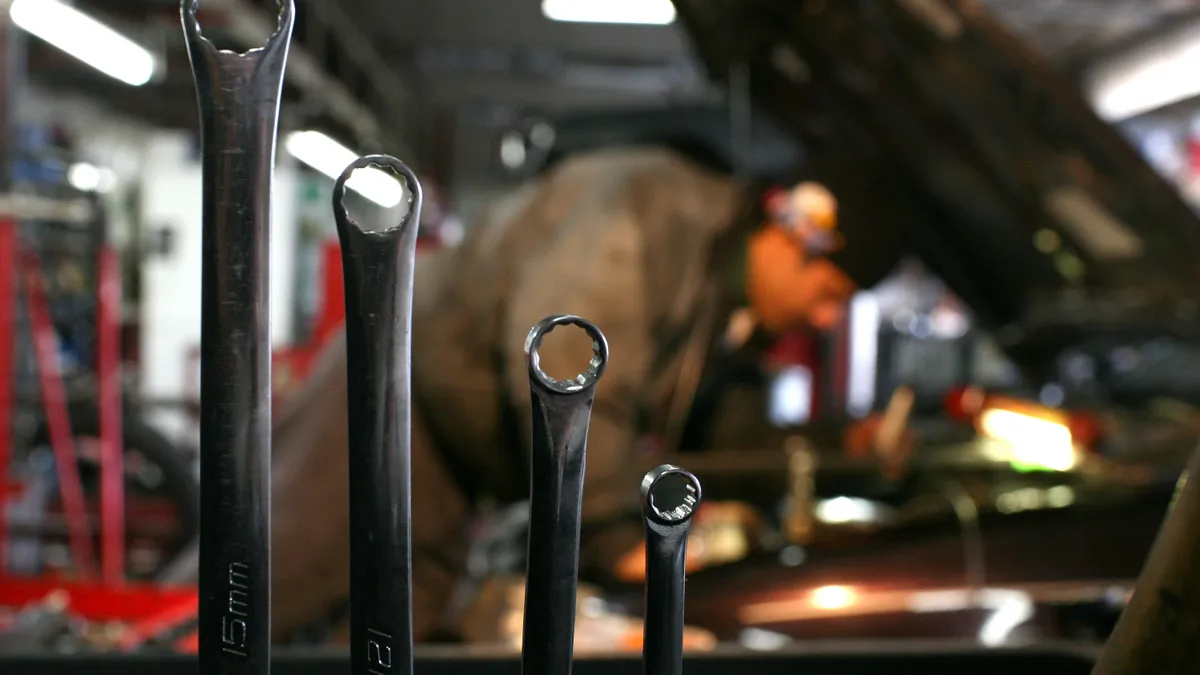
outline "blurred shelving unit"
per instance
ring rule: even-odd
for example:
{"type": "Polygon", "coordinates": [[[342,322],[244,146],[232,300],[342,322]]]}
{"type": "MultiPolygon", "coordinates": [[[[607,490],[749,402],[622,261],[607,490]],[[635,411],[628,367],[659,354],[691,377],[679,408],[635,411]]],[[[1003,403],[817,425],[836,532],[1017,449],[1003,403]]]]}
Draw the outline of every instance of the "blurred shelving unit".
{"type": "MultiPolygon", "coordinates": [[[[96,320],[98,281],[97,255],[107,236],[106,225],[97,190],[102,189],[107,178],[103,169],[78,161],[72,156],[68,140],[61,131],[49,126],[26,125],[18,129],[12,168],[14,198],[42,208],[18,208],[18,245],[20,250],[36,256],[49,312],[55,331],[62,377],[72,385],[85,384],[94,369],[96,357],[96,320]]],[[[37,395],[37,376],[25,294],[18,292],[16,300],[16,388],[18,400],[34,400],[37,395]]],[[[19,268],[28,273],[27,265],[20,263],[19,268]]]]}

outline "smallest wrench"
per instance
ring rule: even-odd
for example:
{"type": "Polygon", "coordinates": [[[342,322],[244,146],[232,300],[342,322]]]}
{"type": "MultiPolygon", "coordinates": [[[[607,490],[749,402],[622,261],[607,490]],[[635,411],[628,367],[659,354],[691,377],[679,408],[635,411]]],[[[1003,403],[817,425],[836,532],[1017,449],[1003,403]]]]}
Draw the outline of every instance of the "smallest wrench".
{"type": "Polygon", "coordinates": [[[645,613],[643,643],[643,675],[682,675],[684,607],[686,568],[686,550],[691,520],[701,500],[701,486],[694,474],[673,465],[662,465],[648,472],[641,483],[641,495],[646,535],[645,613]]]}

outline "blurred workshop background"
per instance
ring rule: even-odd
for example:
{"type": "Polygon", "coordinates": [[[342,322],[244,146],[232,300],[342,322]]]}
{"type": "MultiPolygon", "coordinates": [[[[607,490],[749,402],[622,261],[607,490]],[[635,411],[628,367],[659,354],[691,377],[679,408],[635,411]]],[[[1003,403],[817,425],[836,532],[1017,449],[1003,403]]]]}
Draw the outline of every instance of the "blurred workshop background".
{"type": "MultiPolygon", "coordinates": [[[[415,318],[417,371],[463,368],[521,344],[531,289],[570,283],[589,290],[555,295],[559,311],[591,316],[611,337],[614,358],[647,363],[608,386],[652,403],[625,411],[612,438],[642,466],[677,457],[705,482],[706,499],[689,554],[689,650],[727,641],[768,650],[795,640],[946,638],[993,645],[1066,640],[1099,645],[1123,608],[1200,427],[1200,4],[1188,0],[299,0],[282,102],[271,233],[270,304],[275,412],[344,406],[320,366],[343,336],[342,264],[329,201],[334,178],[359,154],[385,152],[410,163],[424,183],[418,266],[448,260],[415,318]],[[627,243],[596,243],[616,264],[584,263],[574,231],[608,224],[641,232],[627,243]],[[720,303],[680,300],[694,276],[737,279],[720,303]],[[450,320],[493,325],[474,348],[450,320]],[[795,297],[778,290],[774,265],[795,266],[795,297]],[[811,287],[826,301],[791,312],[811,287]]],[[[0,0],[0,422],[0,649],[194,651],[194,561],[197,530],[202,228],[199,108],[176,0],[0,0]]],[[[519,644],[525,524],[520,489],[473,484],[473,475],[501,476],[489,460],[440,450],[471,512],[455,523],[455,571],[422,640],[519,644]]],[[[578,647],[598,651],[639,649],[641,594],[637,547],[585,558],[578,647]]],[[[242,51],[264,45],[277,26],[274,0],[199,0],[203,34],[221,48],[242,51]]],[[[344,641],[345,583],[314,572],[296,585],[329,585],[310,606],[281,609],[279,642],[307,644],[344,641]]],[[[428,395],[429,426],[440,444],[459,419],[485,445],[513,430],[481,420],[473,393],[428,395]]],[[[389,223],[406,196],[397,181],[366,176],[349,184],[362,219],[389,223]]]]}

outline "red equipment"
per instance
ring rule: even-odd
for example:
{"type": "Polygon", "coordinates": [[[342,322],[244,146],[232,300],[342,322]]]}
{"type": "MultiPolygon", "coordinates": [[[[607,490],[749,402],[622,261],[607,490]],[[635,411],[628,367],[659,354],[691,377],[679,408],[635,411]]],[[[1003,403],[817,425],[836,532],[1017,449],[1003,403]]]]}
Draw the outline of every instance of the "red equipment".
{"type": "MultiPolygon", "coordinates": [[[[95,578],[96,570],[82,487],[78,471],[77,454],[60,373],[57,339],[49,311],[38,259],[34,250],[20,251],[21,269],[24,277],[39,378],[65,515],[69,526],[71,548],[79,574],[86,578],[95,578]]],[[[7,475],[8,466],[2,468],[7,475]]]]}
{"type": "MultiPolygon", "coordinates": [[[[21,272],[34,342],[35,356],[74,561],[82,581],[72,582],[54,578],[21,578],[5,575],[4,545],[0,545],[0,605],[15,610],[39,603],[55,593],[65,593],[69,614],[90,621],[124,623],[124,629],[116,648],[127,651],[194,615],[198,600],[195,588],[125,587],[124,476],[124,450],[122,446],[122,407],[120,311],[121,288],[118,257],[111,245],[102,245],[98,254],[97,341],[97,394],[100,416],[101,584],[97,584],[93,534],[90,529],[78,467],[78,458],[59,365],[57,339],[45,295],[40,262],[36,251],[19,248],[16,219],[4,218],[0,220],[0,326],[10,327],[16,324],[17,269],[21,272]]],[[[17,489],[9,480],[13,441],[12,433],[15,330],[0,330],[0,512],[17,489]]],[[[6,541],[6,520],[0,517],[0,544],[6,541]]]]}
{"type": "MultiPolygon", "coordinates": [[[[15,325],[16,275],[7,271],[21,270],[41,391],[75,565],[80,576],[88,580],[97,576],[95,554],[78,467],[78,459],[60,369],[57,340],[44,289],[40,261],[36,251],[20,249],[14,218],[0,219],[0,271],[0,322],[0,327],[15,325]]],[[[124,583],[124,475],[121,424],[120,329],[119,310],[121,290],[117,254],[107,243],[100,248],[98,260],[97,334],[97,379],[101,385],[97,394],[101,418],[101,542],[104,584],[112,587],[124,583]]],[[[14,330],[0,330],[0,411],[0,515],[14,489],[9,480],[12,449],[14,330]]],[[[0,542],[6,541],[5,521],[0,517],[0,542]]],[[[3,546],[0,546],[0,581],[4,573],[3,546]]]]}
{"type": "Polygon", "coordinates": [[[337,332],[344,321],[345,313],[341,252],[338,240],[328,240],[321,247],[321,288],[318,313],[309,341],[305,344],[289,346],[276,350],[273,355],[273,396],[277,402],[286,399],[287,395],[297,389],[306,379],[316,358],[331,336],[337,332]]]}
{"type": "Polygon", "coordinates": [[[98,401],[100,421],[102,576],[105,584],[110,586],[121,585],[125,576],[124,467],[121,360],[121,281],[118,256],[112,247],[106,244],[100,248],[98,260],[98,291],[96,321],[98,343],[97,362],[98,401]]]}
{"type": "Polygon", "coordinates": [[[55,594],[65,594],[67,606],[64,610],[72,616],[91,622],[121,624],[121,635],[116,641],[116,651],[132,651],[146,642],[168,631],[184,625],[195,618],[198,604],[198,590],[193,587],[166,588],[145,585],[116,588],[85,583],[77,584],[66,583],[53,579],[24,579],[6,577],[0,579],[0,607],[19,609],[36,605],[55,594]]]}
{"type": "MultiPolygon", "coordinates": [[[[0,330],[0,514],[17,486],[10,480],[8,471],[12,458],[14,392],[15,330],[0,330]]],[[[15,313],[17,241],[16,220],[4,216],[0,221],[0,327],[10,327],[15,325],[15,313]]],[[[7,519],[0,516],[0,575],[7,566],[6,554],[7,528],[7,519]]]]}

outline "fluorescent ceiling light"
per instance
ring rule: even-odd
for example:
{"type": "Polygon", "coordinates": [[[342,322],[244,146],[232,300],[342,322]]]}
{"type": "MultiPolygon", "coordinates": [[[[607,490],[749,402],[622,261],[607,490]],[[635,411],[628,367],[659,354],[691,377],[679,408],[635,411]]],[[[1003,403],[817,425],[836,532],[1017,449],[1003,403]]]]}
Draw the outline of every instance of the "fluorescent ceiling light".
{"type": "Polygon", "coordinates": [[[1200,94],[1200,82],[1195,79],[1194,74],[1200,61],[1195,54],[1185,53],[1178,58],[1159,60],[1155,63],[1143,64],[1102,79],[1093,86],[1092,96],[1094,105],[1100,117],[1109,121],[1120,121],[1200,94]]]}
{"type": "Polygon", "coordinates": [[[1200,65],[1200,22],[1194,21],[1148,43],[1119,53],[1092,66],[1084,79],[1087,92],[1099,117],[1111,122],[1117,122],[1190,98],[1200,95],[1200,79],[1194,77],[1200,65]]]}
{"type": "MultiPolygon", "coordinates": [[[[285,149],[297,159],[330,178],[337,179],[359,155],[323,133],[315,131],[302,131],[289,134],[285,141],[285,149]]],[[[375,168],[356,170],[347,182],[346,186],[384,208],[396,207],[403,200],[405,192],[400,182],[389,173],[375,168]]]]}
{"type": "Polygon", "coordinates": [[[675,22],[676,12],[671,0],[543,0],[542,11],[547,18],[555,21],[572,22],[656,25],[667,25],[675,22]]]}
{"type": "Polygon", "coordinates": [[[149,51],[109,27],[74,8],[53,0],[15,0],[10,9],[11,18],[15,25],[112,77],[134,86],[140,86],[150,82],[155,70],[155,59],[149,51]]]}

